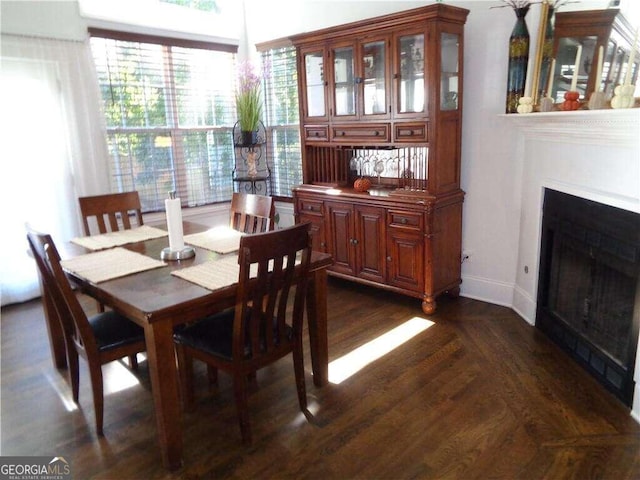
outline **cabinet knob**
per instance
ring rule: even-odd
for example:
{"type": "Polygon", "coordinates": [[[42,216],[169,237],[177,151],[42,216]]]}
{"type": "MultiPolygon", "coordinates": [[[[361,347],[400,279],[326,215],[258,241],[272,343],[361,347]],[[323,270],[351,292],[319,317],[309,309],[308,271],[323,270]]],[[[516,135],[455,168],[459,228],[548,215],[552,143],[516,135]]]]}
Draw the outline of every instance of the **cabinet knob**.
{"type": "Polygon", "coordinates": [[[406,218],[402,218],[401,221],[402,224],[407,224],[407,220],[406,218]]]}
{"type": "Polygon", "coordinates": [[[392,258],[391,256],[387,256],[386,259],[386,260],[390,262],[391,260],[392,262],[392,258]]]}
{"type": "Polygon", "coordinates": [[[324,248],[326,244],[324,243],[326,242],[320,242],[320,246],[324,248]]]}
{"type": "Polygon", "coordinates": [[[310,205],[306,208],[310,211],[314,210],[313,209],[313,206],[310,205]]]}
{"type": "Polygon", "coordinates": [[[345,134],[344,130],[343,132],[342,130],[340,133],[340,136],[344,136],[345,134]]]}
{"type": "Polygon", "coordinates": [[[379,131],[375,131],[374,134],[374,136],[379,136],[380,134],[380,132],[379,131]]]}
{"type": "Polygon", "coordinates": [[[315,131],[314,134],[314,136],[318,137],[319,136],[319,132],[317,131],[315,131]]]}

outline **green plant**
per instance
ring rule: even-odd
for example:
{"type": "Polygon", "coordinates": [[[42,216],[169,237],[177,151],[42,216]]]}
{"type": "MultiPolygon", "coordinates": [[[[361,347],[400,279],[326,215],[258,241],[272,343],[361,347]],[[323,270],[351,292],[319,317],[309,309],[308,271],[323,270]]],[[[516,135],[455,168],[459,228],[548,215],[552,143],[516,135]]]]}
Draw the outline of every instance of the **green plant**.
{"type": "Polygon", "coordinates": [[[262,77],[256,73],[253,65],[249,62],[244,62],[239,65],[238,84],[235,100],[239,124],[242,131],[256,131],[258,126],[262,112],[262,106],[261,89],[262,77]]]}

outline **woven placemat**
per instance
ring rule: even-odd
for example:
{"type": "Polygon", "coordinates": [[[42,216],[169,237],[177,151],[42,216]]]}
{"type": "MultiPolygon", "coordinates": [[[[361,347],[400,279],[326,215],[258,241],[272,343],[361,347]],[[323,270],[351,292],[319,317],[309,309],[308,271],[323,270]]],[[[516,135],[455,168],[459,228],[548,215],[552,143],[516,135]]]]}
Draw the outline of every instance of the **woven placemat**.
{"type": "Polygon", "coordinates": [[[242,237],[242,233],[227,226],[219,226],[200,233],[188,235],[184,237],[184,243],[223,254],[234,252],[239,250],[240,238],[242,237]]]}
{"type": "Polygon", "coordinates": [[[138,227],[130,229],[111,232],[103,234],[84,237],[78,237],[71,240],[74,243],[93,251],[106,249],[147,240],[163,237],[168,235],[167,231],[154,227],[143,225],[138,227]]]}
{"type": "Polygon", "coordinates": [[[88,253],[71,259],[63,260],[61,263],[64,268],[94,283],[97,283],[148,270],[165,266],[167,265],[163,262],[146,256],[120,247],[97,252],[88,253]]]}
{"type": "Polygon", "coordinates": [[[172,271],[171,274],[210,290],[216,290],[237,283],[239,274],[238,255],[232,255],[221,259],[200,264],[194,266],[172,271]]]}
{"type": "MultiPolygon", "coordinates": [[[[237,283],[239,275],[240,269],[237,255],[232,255],[223,258],[186,268],[172,271],[171,274],[210,290],[216,290],[237,283]]],[[[252,278],[257,276],[258,268],[258,264],[251,264],[250,275],[252,278]]],[[[300,264],[300,258],[296,257],[296,264],[300,264]]],[[[269,265],[269,270],[272,270],[272,261],[269,265]]]]}

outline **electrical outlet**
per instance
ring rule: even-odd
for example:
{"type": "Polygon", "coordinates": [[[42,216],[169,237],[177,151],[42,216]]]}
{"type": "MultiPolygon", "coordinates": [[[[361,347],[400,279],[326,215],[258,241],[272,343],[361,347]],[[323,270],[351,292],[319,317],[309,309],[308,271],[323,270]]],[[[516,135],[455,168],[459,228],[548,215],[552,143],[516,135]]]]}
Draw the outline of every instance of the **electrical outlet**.
{"type": "Polygon", "coordinates": [[[461,263],[470,262],[472,261],[473,253],[473,251],[469,250],[463,250],[462,252],[461,263]]]}

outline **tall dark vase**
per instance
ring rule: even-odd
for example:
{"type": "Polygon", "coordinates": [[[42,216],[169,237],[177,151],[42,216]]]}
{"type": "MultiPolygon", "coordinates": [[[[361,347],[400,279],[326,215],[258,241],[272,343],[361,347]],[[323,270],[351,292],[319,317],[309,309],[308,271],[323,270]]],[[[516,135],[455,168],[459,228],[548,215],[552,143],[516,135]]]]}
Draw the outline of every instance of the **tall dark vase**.
{"type": "Polygon", "coordinates": [[[549,81],[549,76],[554,74],[550,70],[553,54],[554,28],[553,23],[554,7],[549,6],[546,20],[544,41],[543,45],[541,63],[538,87],[538,98],[543,98],[544,95],[551,96],[551,92],[547,92],[549,81]]]}
{"type": "Polygon", "coordinates": [[[529,54],[530,39],[528,29],[525,20],[525,16],[529,10],[529,6],[514,9],[517,19],[509,40],[509,56],[508,77],[506,107],[506,113],[517,113],[517,108],[520,97],[524,95],[529,54]]]}

